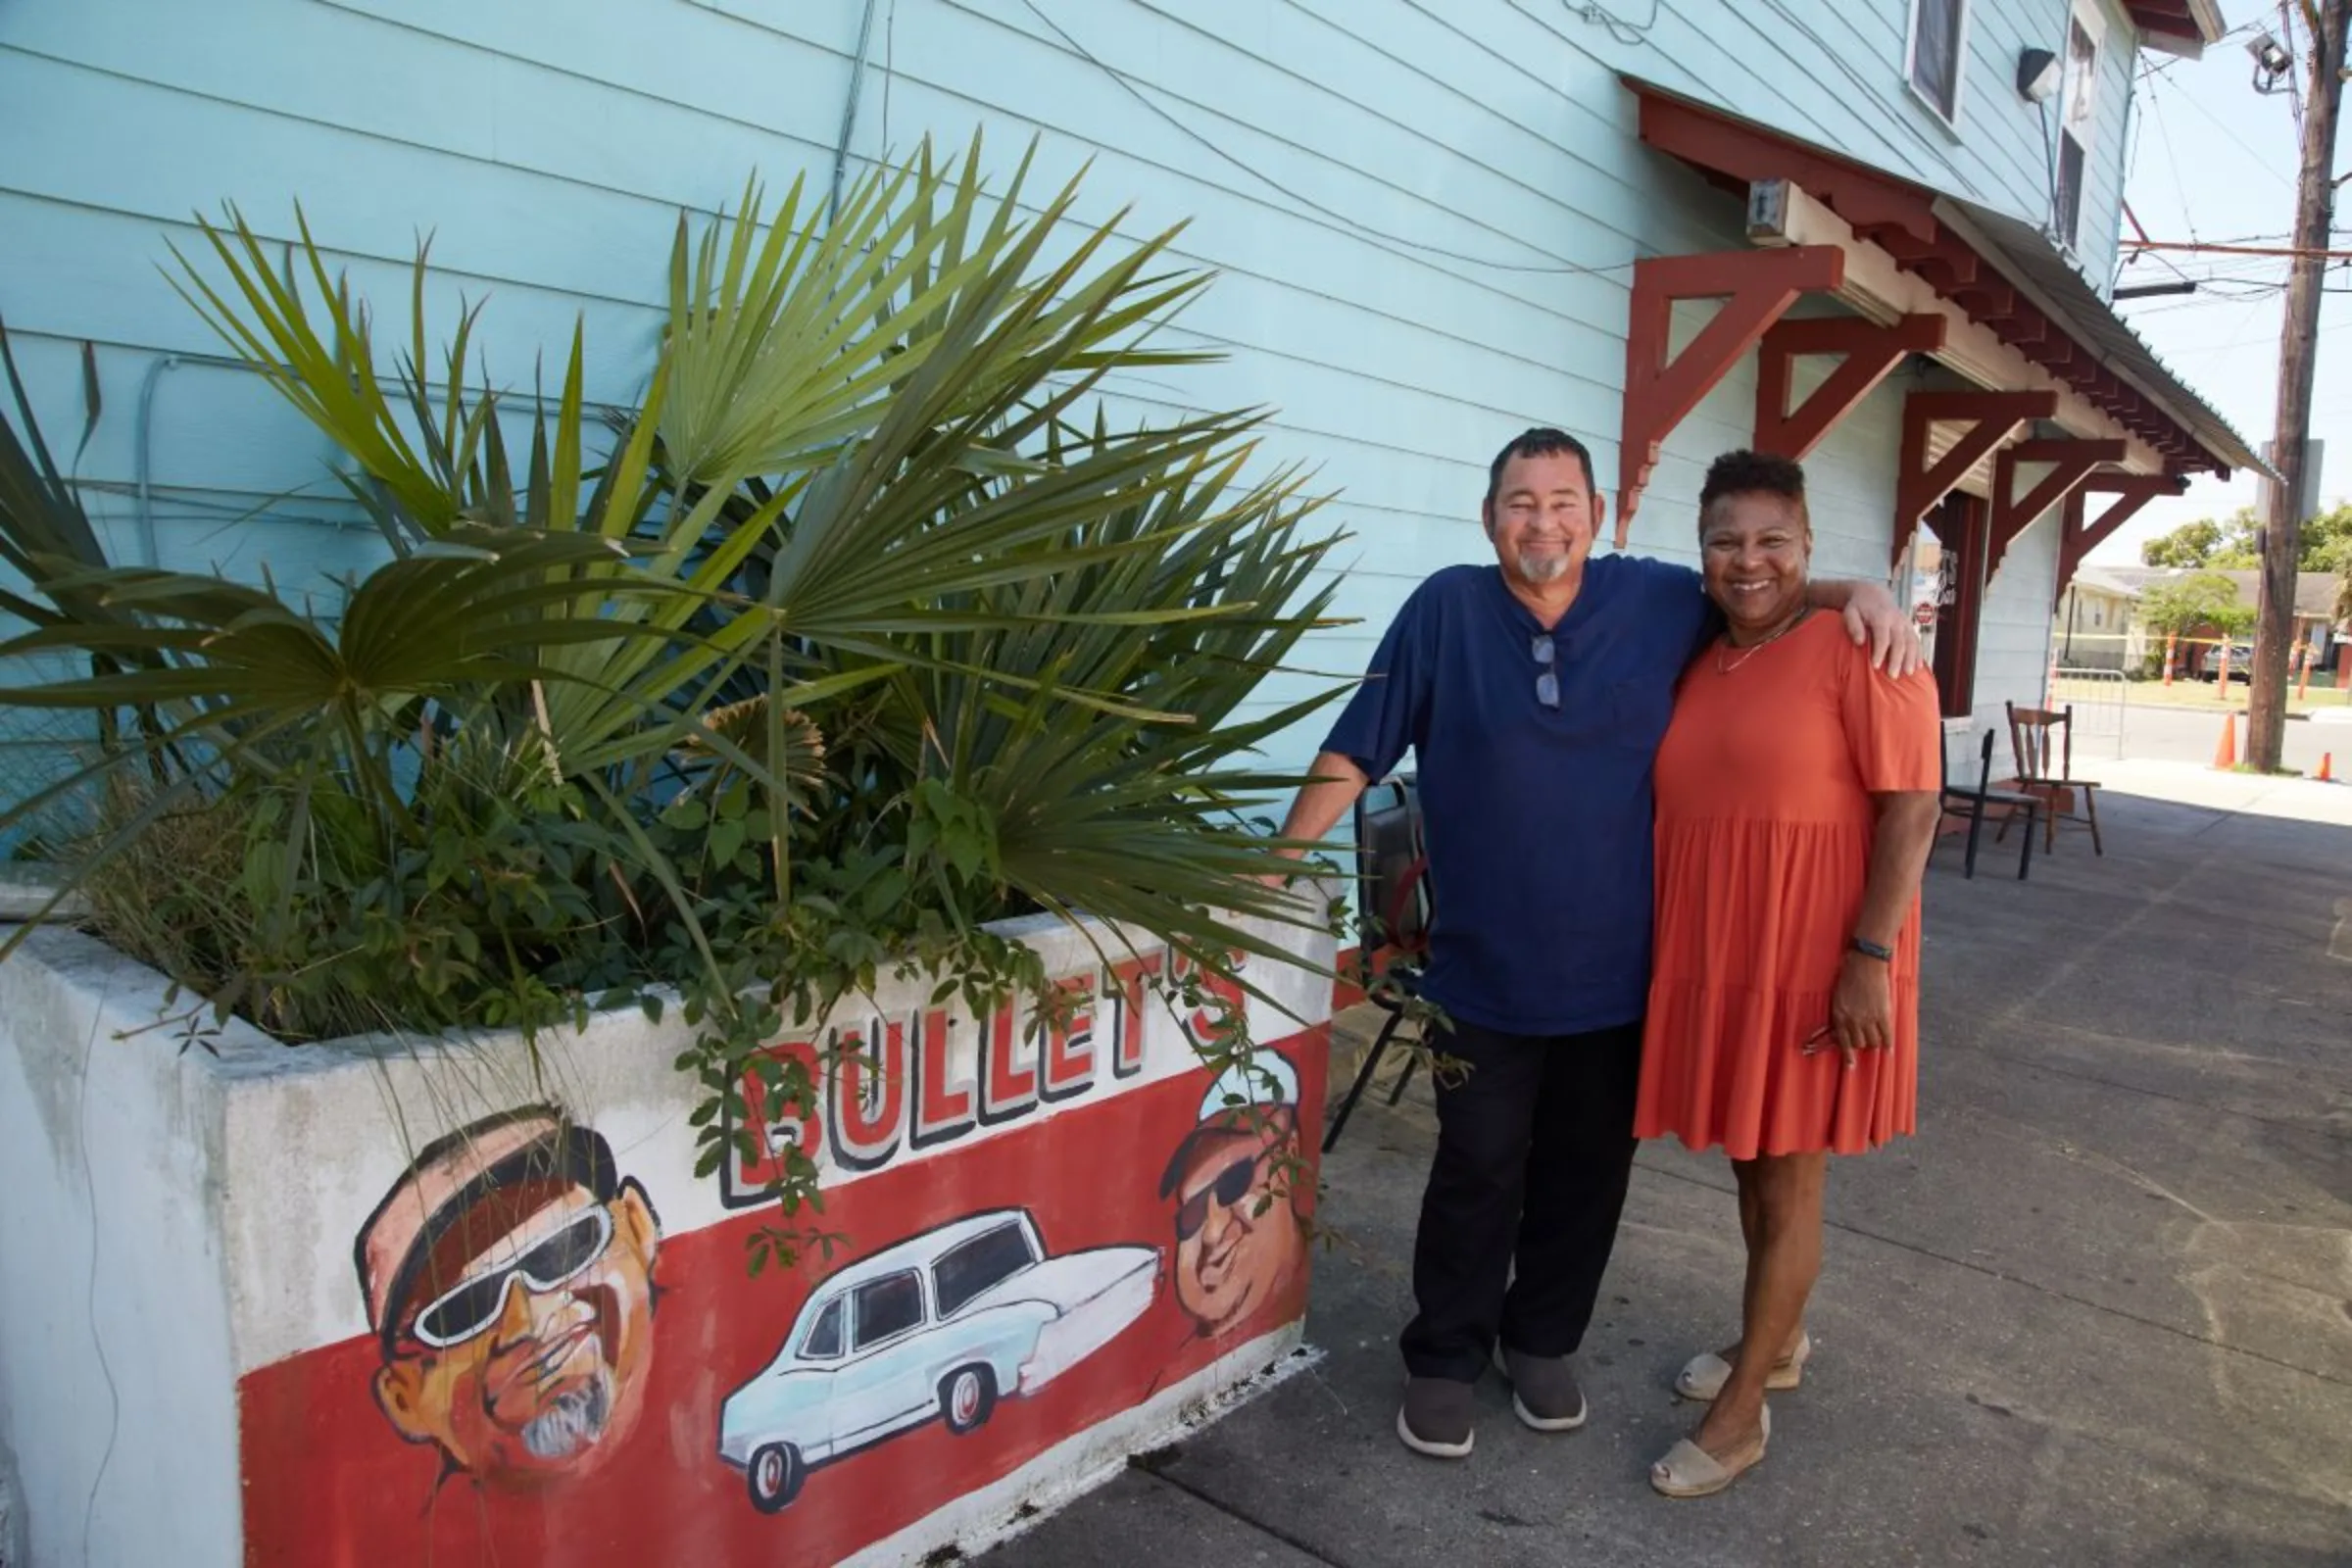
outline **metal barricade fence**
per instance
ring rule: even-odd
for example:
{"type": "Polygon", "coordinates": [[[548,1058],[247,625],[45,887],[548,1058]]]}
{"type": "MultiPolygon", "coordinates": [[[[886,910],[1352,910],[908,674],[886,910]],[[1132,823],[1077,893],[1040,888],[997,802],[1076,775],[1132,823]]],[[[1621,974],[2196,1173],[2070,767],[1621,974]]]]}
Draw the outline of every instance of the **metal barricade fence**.
{"type": "Polygon", "coordinates": [[[2123,756],[2125,718],[2129,703],[2130,684],[2123,670],[2061,665],[2052,669],[2050,708],[2062,710],[2072,706],[2077,755],[2090,754],[2095,747],[2106,746],[2114,758],[2123,756]]]}

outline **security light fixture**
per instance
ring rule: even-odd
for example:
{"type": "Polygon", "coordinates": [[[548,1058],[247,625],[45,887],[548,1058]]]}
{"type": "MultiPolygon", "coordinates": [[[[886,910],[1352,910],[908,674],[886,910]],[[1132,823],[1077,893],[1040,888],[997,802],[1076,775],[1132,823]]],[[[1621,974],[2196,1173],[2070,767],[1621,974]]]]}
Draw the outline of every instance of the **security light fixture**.
{"type": "Polygon", "coordinates": [[[2271,33],[2263,29],[2247,40],[2246,47],[2255,64],[2254,86],[2258,92],[2268,93],[2278,91],[2281,80],[2294,65],[2293,55],[2271,33]]]}
{"type": "Polygon", "coordinates": [[[2054,51],[2034,47],[2022,49],[2019,57],[2016,80],[2017,90],[2025,100],[2037,104],[2044,102],[2057,92],[2061,82],[2060,63],[2054,51]]]}

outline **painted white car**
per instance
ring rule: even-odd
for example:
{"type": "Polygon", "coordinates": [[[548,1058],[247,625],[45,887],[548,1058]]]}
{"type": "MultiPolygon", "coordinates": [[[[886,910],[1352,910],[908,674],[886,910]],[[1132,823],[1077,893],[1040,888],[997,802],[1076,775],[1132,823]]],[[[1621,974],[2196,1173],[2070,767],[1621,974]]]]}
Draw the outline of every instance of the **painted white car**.
{"type": "Polygon", "coordinates": [[[938,1418],[959,1436],[986,1423],[999,1397],[1031,1394],[1107,1343],[1146,1312],[1157,1289],[1160,1255],[1153,1247],[1110,1247],[1050,1257],[1031,1215],[1017,1208],[979,1213],[910,1238],[836,1273],[814,1290],[771,1364],[730,1395],[722,1406],[718,1448],[722,1459],[745,1472],[750,1497],[762,1512],[782,1509],[798,1494],[809,1469],[938,1418]]]}

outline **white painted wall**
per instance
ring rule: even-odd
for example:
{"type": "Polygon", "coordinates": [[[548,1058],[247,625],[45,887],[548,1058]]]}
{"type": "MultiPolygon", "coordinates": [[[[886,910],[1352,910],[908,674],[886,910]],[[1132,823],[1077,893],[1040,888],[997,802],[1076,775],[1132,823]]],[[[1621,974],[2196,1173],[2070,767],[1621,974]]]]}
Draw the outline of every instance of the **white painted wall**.
{"type": "MultiPolygon", "coordinates": [[[[81,935],[43,932],[0,968],[0,1446],[13,1453],[31,1565],[176,1564],[192,1568],[230,1568],[241,1560],[234,1358],[220,1216],[231,1170],[223,1155],[223,1112],[229,1085],[221,1063],[154,1026],[167,1009],[162,980],[81,935]]],[[[230,1052],[278,1050],[253,1031],[235,1025],[222,1041],[230,1052]]]]}

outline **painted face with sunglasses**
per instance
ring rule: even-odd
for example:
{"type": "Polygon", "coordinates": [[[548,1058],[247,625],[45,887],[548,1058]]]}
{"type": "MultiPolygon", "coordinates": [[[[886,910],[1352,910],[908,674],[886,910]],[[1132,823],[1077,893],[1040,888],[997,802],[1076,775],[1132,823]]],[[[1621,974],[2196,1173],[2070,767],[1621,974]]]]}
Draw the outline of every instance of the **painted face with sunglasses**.
{"type": "Polygon", "coordinates": [[[1203,1126],[1180,1149],[1171,1178],[1176,1243],[1174,1281],[1176,1298],[1205,1336],[1223,1332],[1277,1296],[1297,1277],[1305,1241],[1286,1189],[1286,1170],[1298,1152],[1296,1111],[1285,1105],[1264,1111],[1260,1125],[1203,1126]]]}
{"type": "Polygon", "coordinates": [[[386,1419],[410,1442],[437,1444],[452,1467],[510,1488],[586,1472],[616,1447],[637,1420],[652,1351],[653,1267],[659,1241],[658,1219],[636,1182],[616,1180],[606,1142],[594,1132],[531,1115],[494,1119],[425,1152],[363,1235],[363,1274],[385,1355],[374,1390],[386,1419]]]}

